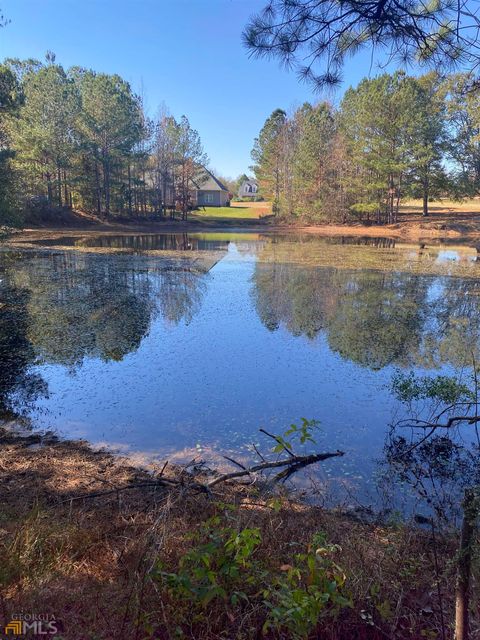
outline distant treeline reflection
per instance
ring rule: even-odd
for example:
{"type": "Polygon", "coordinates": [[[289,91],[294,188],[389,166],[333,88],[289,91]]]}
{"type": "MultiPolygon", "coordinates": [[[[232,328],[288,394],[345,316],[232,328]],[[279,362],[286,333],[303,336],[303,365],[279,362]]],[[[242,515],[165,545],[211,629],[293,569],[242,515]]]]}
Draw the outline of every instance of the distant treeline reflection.
{"type": "Polygon", "coordinates": [[[330,349],[347,359],[365,367],[377,370],[389,365],[404,367],[417,366],[435,368],[447,363],[458,368],[472,362],[472,352],[478,362],[480,335],[480,280],[443,276],[418,275],[412,272],[321,268],[270,261],[258,261],[253,278],[252,296],[259,318],[270,331],[275,331],[281,326],[294,335],[314,339],[320,333],[326,336],[330,349]]]}
{"type": "MultiPolygon", "coordinates": [[[[217,251],[206,254],[204,271],[195,268],[196,262],[177,258],[157,260],[142,255],[121,255],[69,252],[3,254],[0,265],[0,402],[5,413],[21,398],[23,403],[46,390],[40,379],[32,374],[32,365],[54,363],[76,368],[87,358],[119,361],[138,348],[150,329],[153,318],[158,316],[169,323],[190,323],[200,309],[208,284],[208,270],[225,252],[228,241],[211,239],[217,251]]],[[[320,333],[327,340],[330,349],[356,364],[377,370],[389,365],[435,368],[447,363],[459,367],[471,362],[472,354],[479,360],[480,320],[480,279],[420,274],[399,269],[318,267],[314,262],[333,250],[336,256],[345,239],[332,244],[331,240],[287,242],[270,239],[259,244],[252,280],[251,297],[259,319],[268,330],[275,331],[282,326],[292,334],[314,340],[320,333]]],[[[388,260],[390,253],[380,244],[380,251],[369,252],[367,262],[380,253],[380,262],[388,260]]],[[[193,241],[180,235],[175,236],[175,243],[193,241]]],[[[393,240],[382,239],[389,248],[393,240]]],[[[364,243],[381,239],[361,239],[364,243]]]]}
{"type": "Polygon", "coordinates": [[[141,258],[129,256],[107,256],[62,252],[33,257],[27,254],[2,259],[0,290],[0,413],[11,412],[14,404],[25,404],[26,394],[31,400],[37,393],[47,393],[38,378],[29,374],[32,364],[60,364],[75,368],[86,358],[118,361],[137,349],[149,331],[153,317],[159,313],[169,323],[190,322],[199,309],[206,285],[205,276],[180,264],[158,269],[141,258]],[[18,403],[20,393],[24,402],[18,403]]]}

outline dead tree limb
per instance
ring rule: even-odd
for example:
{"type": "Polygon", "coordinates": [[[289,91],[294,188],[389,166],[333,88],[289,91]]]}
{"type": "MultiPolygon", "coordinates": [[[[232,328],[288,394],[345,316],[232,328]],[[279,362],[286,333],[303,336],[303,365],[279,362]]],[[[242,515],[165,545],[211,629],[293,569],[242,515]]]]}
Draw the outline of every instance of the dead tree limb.
{"type": "Polygon", "coordinates": [[[449,429],[456,423],[466,422],[468,424],[475,424],[480,422],[480,416],[472,416],[467,415],[463,416],[452,416],[445,424],[441,423],[418,420],[413,420],[409,419],[400,421],[398,424],[399,427],[408,428],[416,428],[431,429],[429,428],[449,429]]]}
{"type": "Polygon", "coordinates": [[[304,456],[296,456],[292,453],[290,458],[269,462],[264,462],[242,470],[223,474],[210,481],[206,486],[210,489],[220,483],[225,481],[242,477],[271,469],[277,468],[286,467],[285,471],[275,476],[274,481],[278,481],[278,479],[285,479],[298,470],[309,465],[334,457],[344,456],[344,452],[338,450],[335,452],[329,452],[317,454],[313,454],[304,456]]]}
{"type": "Polygon", "coordinates": [[[193,465],[196,459],[183,467],[180,472],[179,477],[165,477],[164,474],[168,461],[164,465],[154,480],[145,479],[140,482],[132,482],[121,487],[114,487],[108,490],[81,494],[68,497],[63,502],[70,502],[106,496],[126,491],[145,488],[177,488],[211,494],[211,488],[226,481],[248,476],[255,480],[256,475],[269,470],[282,468],[282,471],[274,476],[273,482],[285,481],[297,471],[312,464],[334,457],[344,456],[344,451],[338,451],[299,456],[294,454],[290,444],[285,442],[282,438],[263,429],[259,430],[276,442],[284,450],[288,457],[281,460],[269,461],[263,456],[254,444],[254,449],[262,462],[248,467],[228,456],[222,456],[241,470],[218,475],[208,482],[202,482],[197,479],[198,475],[187,473],[187,468],[193,465]]]}

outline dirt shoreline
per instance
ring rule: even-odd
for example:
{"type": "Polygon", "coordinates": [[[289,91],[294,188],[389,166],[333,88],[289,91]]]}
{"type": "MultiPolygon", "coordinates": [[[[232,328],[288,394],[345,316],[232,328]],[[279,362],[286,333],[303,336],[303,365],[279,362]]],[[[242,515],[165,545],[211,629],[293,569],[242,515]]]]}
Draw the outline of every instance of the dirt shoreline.
{"type": "Polygon", "coordinates": [[[195,233],[230,233],[272,235],[276,234],[289,235],[308,234],[329,237],[357,237],[380,238],[418,242],[438,241],[447,240],[470,241],[474,244],[480,243],[480,230],[463,228],[452,228],[448,229],[423,226],[402,226],[398,225],[380,226],[324,225],[320,226],[260,225],[225,226],[219,225],[206,227],[195,223],[170,224],[158,223],[160,224],[136,225],[115,224],[109,225],[99,225],[92,228],[69,227],[27,228],[8,236],[1,242],[3,245],[19,247],[38,240],[52,239],[70,236],[79,237],[93,237],[99,235],[117,235],[195,233]]]}
{"type": "MultiPolygon", "coordinates": [[[[373,520],[366,522],[340,512],[300,503],[280,494],[273,503],[269,497],[237,484],[219,486],[215,498],[188,489],[188,472],[183,487],[144,487],[159,475],[161,467],[144,470],[106,450],[96,451],[87,442],[62,440],[51,434],[17,433],[0,425],[0,552],[3,557],[1,623],[6,624],[14,613],[29,611],[53,614],[60,623],[63,640],[95,637],[102,640],[132,637],[172,638],[182,629],[181,637],[199,640],[212,640],[228,628],[232,637],[277,639],[288,637],[282,632],[260,633],[267,613],[260,602],[247,610],[252,623],[249,632],[240,631],[246,610],[219,599],[209,604],[209,615],[202,617],[200,608],[192,627],[189,603],[182,619],[182,601],[172,601],[170,591],[160,582],[154,569],[157,562],[174,571],[213,516],[218,526],[238,530],[257,526],[262,540],[255,557],[274,575],[283,576],[298,551],[307,548],[316,532],[323,531],[332,547],[332,562],[339,564],[351,603],[338,618],[322,618],[321,628],[331,640],[348,637],[377,639],[422,637],[427,630],[438,632],[440,622],[436,592],[429,587],[438,579],[444,592],[444,615],[453,620],[454,598],[448,587],[453,578],[449,561],[456,549],[456,538],[446,537],[439,543],[440,567],[435,567],[431,550],[432,540],[428,532],[404,525],[384,526],[373,520]],[[396,615],[384,616],[385,607],[396,615]],[[372,583],[378,594],[372,598],[372,583]]],[[[172,464],[165,471],[166,477],[180,478],[186,472],[172,464]]]]}
{"type": "Polygon", "coordinates": [[[138,221],[87,222],[75,224],[36,226],[29,226],[8,236],[2,243],[10,245],[16,245],[36,239],[48,239],[70,235],[81,236],[132,234],[191,233],[223,233],[300,234],[309,234],[333,237],[345,236],[387,238],[411,241],[446,240],[458,239],[463,240],[480,241],[480,217],[475,214],[467,219],[438,219],[434,216],[427,220],[412,218],[401,220],[397,223],[389,225],[335,224],[310,225],[300,224],[278,224],[262,218],[257,222],[253,220],[230,220],[226,222],[138,221]]]}

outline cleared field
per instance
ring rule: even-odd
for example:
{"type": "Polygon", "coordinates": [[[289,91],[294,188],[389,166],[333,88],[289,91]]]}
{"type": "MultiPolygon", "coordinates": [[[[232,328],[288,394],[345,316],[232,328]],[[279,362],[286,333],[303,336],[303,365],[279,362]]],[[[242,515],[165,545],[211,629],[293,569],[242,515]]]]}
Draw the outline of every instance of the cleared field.
{"type": "MultiPolygon", "coordinates": [[[[452,218],[452,214],[458,214],[460,217],[467,216],[475,217],[480,215],[480,198],[476,198],[459,201],[445,199],[429,202],[429,214],[433,217],[448,216],[452,218]]],[[[400,208],[401,214],[409,214],[409,218],[417,215],[422,217],[423,206],[421,200],[411,200],[403,202],[400,208]]]]}

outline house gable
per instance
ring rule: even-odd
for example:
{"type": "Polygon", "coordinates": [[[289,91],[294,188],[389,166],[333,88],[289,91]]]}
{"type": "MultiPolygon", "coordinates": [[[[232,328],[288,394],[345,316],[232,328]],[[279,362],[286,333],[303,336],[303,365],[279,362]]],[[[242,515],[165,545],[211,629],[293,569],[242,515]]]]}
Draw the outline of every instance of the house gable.
{"type": "Polygon", "coordinates": [[[199,173],[192,181],[194,188],[200,191],[224,191],[228,193],[228,188],[209,171],[204,167],[199,173]]]}

